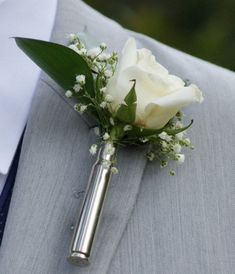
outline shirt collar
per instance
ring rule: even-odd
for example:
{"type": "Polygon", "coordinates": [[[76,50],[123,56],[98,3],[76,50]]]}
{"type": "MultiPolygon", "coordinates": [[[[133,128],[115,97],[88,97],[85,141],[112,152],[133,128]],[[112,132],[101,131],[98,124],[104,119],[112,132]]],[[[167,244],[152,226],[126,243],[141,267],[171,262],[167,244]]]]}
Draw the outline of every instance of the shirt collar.
{"type": "Polygon", "coordinates": [[[0,86],[0,174],[7,174],[16,150],[17,146],[26,123],[32,97],[40,72],[39,68],[18,49],[13,39],[9,39],[9,37],[20,36],[40,39],[49,41],[54,23],[57,4],[57,0],[6,0],[1,4],[0,15],[0,43],[1,47],[0,56],[0,73],[1,77],[0,86]]]}

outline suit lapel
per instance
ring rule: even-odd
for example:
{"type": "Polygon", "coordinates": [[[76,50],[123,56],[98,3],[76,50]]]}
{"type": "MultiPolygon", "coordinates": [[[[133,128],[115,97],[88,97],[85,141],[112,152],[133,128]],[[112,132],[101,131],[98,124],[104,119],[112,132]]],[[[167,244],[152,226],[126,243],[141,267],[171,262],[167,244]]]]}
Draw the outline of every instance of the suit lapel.
{"type": "MultiPolygon", "coordinates": [[[[77,113],[56,94],[53,89],[62,92],[47,76],[42,75],[35,94],[22,148],[22,153],[4,238],[1,250],[0,263],[1,270],[6,273],[22,273],[26,274],[30,273],[97,273],[106,273],[109,265],[129,218],[136,199],[146,161],[142,149],[120,149],[118,156],[120,173],[113,178],[103,212],[103,216],[93,254],[93,262],[89,268],[79,269],[67,263],[66,258],[72,234],[71,228],[76,220],[79,209],[90,171],[95,159],[88,154],[89,146],[95,142],[95,136],[92,129],[88,127],[77,113]]],[[[80,1],[70,0],[68,1],[59,1],[56,21],[52,37],[52,41],[65,44],[67,33],[81,31],[86,25],[91,34],[110,45],[111,49],[118,50],[122,46],[128,35],[119,25],[104,17],[88,7],[80,1]]]]}

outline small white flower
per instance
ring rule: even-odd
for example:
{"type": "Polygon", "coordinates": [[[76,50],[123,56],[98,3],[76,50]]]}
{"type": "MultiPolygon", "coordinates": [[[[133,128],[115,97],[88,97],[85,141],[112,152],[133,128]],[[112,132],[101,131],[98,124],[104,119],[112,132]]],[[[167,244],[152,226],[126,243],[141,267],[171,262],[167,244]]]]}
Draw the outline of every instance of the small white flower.
{"type": "Polygon", "coordinates": [[[188,146],[192,145],[191,144],[191,142],[189,138],[185,138],[184,141],[184,143],[188,146]]]}
{"type": "Polygon", "coordinates": [[[73,43],[72,45],[69,45],[69,48],[73,50],[77,53],[79,53],[79,49],[77,47],[77,45],[76,47],[73,43]]]}
{"type": "Polygon", "coordinates": [[[178,121],[175,123],[175,128],[182,128],[183,126],[182,122],[178,121]]]}
{"type": "Polygon", "coordinates": [[[100,102],[100,107],[103,108],[105,108],[107,106],[107,102],[102,102],[101,104],[100,102]]]}
{"type": "Polygon", "coordinates": [[[81,55],[85,55],[87,52],[88,51],[84,48],[82,48],[78,50],[78,53],[81,55]]]}
{"type": "Polygon", "coordinates": [[[100,45],[100,48],[103,50],[105,50],[107,47],[106,43],[102,42],[100,45]]]}
{"type": "Polygon", "coordinates": [[[85,83],[85,75],[81,74],[82,75],[77,75],[76,78],[76,80],[80,85],[84,85],[85,83]]]}
{"type": "Polygon", "coordinates": [[[168,142],[172,140],[172,137],[165,132],[164,131],[158,135],[161,139],[168,141],[168,142]]]}
{"type": "Polygon", "coordinates": [[[116,167],[112,167],[111,170],[111,171],[113,174],[117,174],[118,173],[118,169],[116,167]]]}
{"type": "Polygon", "coordinates": [[[103,71],[103,67],[101,63],[100,65],[100,63],[96,61],[96,58],[93,62],[93,70],[97,72],[101,71],[102,69],[103,71]]]}
{"type": "Polygon", "coordinates": [[[141,138],[140,137],[140,141],[143,143],[145,143],[149,141],[149,139],[145,137],[141,138]]]}
{"type": "Polygon", "coordinates": [[[103,168],[107,168],[108,169],[111,165],[111,161],[107,160],[103,160],[102,163],[103,168]]]}
{"type": "Polygon", "coordinates": [[[79,112],[82,113],[87,109],[87,105],[81,105],[80,108],[79,112]]]}
{"type": "Polygon", "coordinates": [[[147,155],[147,157],[149,161],[153,161],[155,157],[155,154],[153,152],[149,152],[147,155]]]}
{"type": "Polygon", "coordinates": [[[107,88],[105,87],[104,87],[99,90],[103,93],[105,93],[107,88]]]}
{"type": "Polygon", "coordinates": [[[168,146],[167,142],[163,141],[161,141],[162,148],[167,148],[168,146]]]}
{"type": "Polygon", "coordinates": [[[166,167],[168,165],[168,161],[164,160],[162,160],[160,166],[162,168],[166,167]]]}
{"type": "Polygon", "coordinates": [[[130,125],[125,125],[123,129],[124,131],[128,131],[132,130],[133,127],[130,125]]]}
{"type": "Polygon", "coordinates": [[[182,148],[180,144],[176,144],[172,146],[174,147],[173,148],[174,152],[178,154],[179,153],[180,153],[182,148]]]}
{"type": "Polygon", "coordinates": [[[110,120],[110,124],[114,126],[115,122],[114,124],[114,120],[111,116],[110,120]]]}
{"type": "Polygon", "coordinates": [[[111,70],[106,70],[105,69],[104,74],[107,78],[110,78],[112,75],[113,74],[111,70]]]}
{"type": "Polygon", "coordinates": [[[99,127],[95,127],[94,130],[95,135],[100,136],[100,131],[99,127]]]}
{"type": "Polygon", "coordinates": [[[81,87],[81,85],[79,84],[75,84],[73,87],[74,91],[77,93],[80,91],[81,87]]]}
{"type": "Polygon", "coordinates": [[[73,91],[67,90],[65,94],[66,97],[68,98],[72,97],[73,93],[71,92],[73,91]]]}
{"type": "Polygon", "coordinates": [[[115,153],[115,149],[113,145],[110,143],[109,142],[106,146],[106,153],[111,154],[109,155],[113,155],[115,153]]]}
{"type": "Polygon", "coordinates": [[[176,154],[176,157],[179,164],[182,164],[183,163],[185,159],[185,155],[183,154],[176,154]]]}
{"type": "Polygon", "coordinates": [[[77,39],[77,35],[73,33],[72,33],[68,35],[69,41],[70,42],[72,43],[73,42],[77,39]]]}
{"type": "Polygon", "coordinates": [[[91,155],[95,155],[97,152],[97,146],[98,148],[97,144],[93,144],[90,148],[89,151],[91,155]]]}
{"type": "Polygon", "coordinates": [[[97,48],[93,48],[89,50],[88,49],[87,55],[93,59],[97,57],[100,53],[101,51],[100,47],[95,47],[97,48]]]}
{"type": "Polygon", "coordinates": [[[106,53],[102,52],[104,53],[102,53],[98,56],[98,60],[103,61],[109,60],[108,59],[112,56],[110,54],[106,53]]]}
{"type": "Polygon", "coordinates": [[[176,136],[176,139],[181,140],[182,140],[184,136],[184,132],[179,132],[181,133],[178,133],[174,136],[176,136]]]}
{"type": "Polygon", "coordinates": [[[176,175],[175,174],[175,171],[174,170],[170,170],[169,174],[172,176],[176,175]]]}
{"type": "Polygon", "coordinates": [[[79,112],[80,108],[79,104],[75,104],[74,106],[74,110],[78,112],[79,112]]]}
{"type": "Polygon", "coordinates": [[[108,94],[105,96],[105,101],[109,103],[113,101],[113,96],[112,96],[108,94]]]}
{"type": "Polygon", "coordinates": [[[102,139],[103,137],[103,140],[107,140],[111,137],[110,136],[107,132],[103,135],[102,139]]]}

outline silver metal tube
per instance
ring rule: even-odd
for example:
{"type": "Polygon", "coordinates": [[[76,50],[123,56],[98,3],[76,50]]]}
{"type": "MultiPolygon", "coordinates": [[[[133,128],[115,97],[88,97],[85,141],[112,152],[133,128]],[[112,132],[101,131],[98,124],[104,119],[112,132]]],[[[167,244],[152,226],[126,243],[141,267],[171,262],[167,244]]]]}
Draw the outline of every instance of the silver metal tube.
{"type": "Polygon", "coordinates": [[[68,258],[69,262],[81,266],[89,264],[89,260],[91,253],[94,240],[101,214],[104,202],[110,179],[112,174],[111,170],[112,164],[110,166],[109,163],[113,161],[115,151],[115,147],[110,143],[103,145],[100,149],[98,155],[96,163],[93,165],[89,180],[88,185],[83,202],[79,216],[78,221],[75,227],[68,258]]]}

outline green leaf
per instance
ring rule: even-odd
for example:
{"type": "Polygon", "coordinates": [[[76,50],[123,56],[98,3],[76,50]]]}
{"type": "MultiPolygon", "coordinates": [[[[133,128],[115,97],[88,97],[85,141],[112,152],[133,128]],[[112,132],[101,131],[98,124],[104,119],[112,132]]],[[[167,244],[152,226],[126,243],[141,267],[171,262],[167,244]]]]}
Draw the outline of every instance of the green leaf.
{"type": "Polygon", "coordinates": [[[163,127],[159,129],[154,129],[142,128],[135,126],[134,125],[131,131],[128,131],[127,135],[132,137],[136,136],[137,137],[145,137],[152,136],[158,134],[159,134],[164,131],[168,134],[170,135],[174,135],[178,133],[182,132],[186,130],[193,124],[193,120],[191,120],[190,124],[182,128],[176,129],[171,129],[168,124],[163,127]]]}
{"type": "Polygon", "coordinates": [[[96,80],[95,84],[96,88],[96,100],[97,98],[98,102],[101,102],[102,96],[101,92],[100,91],[100,90],[103,86],[103,82],[102,75],[100,74],[98,74],[96,80]]]}
{"type": "Polygon", "coordinates": [[[140,137],[144,137],[151,136],[156,134],[160,134],[163,130],[164,132],[164,128],[158,129],[151,129],[143,128],[135,126],[134,125],[131,131],[128,131],[128,135],[133,136],[140,137]]]}
{"type": "Polygon", "coordinates": [[[29,57],[43,70],[56,82],[65,90],[71,89],[74,85],[76,75],[83,74],[86,78],[86,82],[85,86],[88,93],[93,97],[95,96],[93,79],[91,71],[85,60],[78,54],[72,50],[65,46],[54,43],[33,39],[24,38],[16,37],[15,39],[16,43],[19,47],[29,57]]]}
{"type": "Polygon", "coordinates": [[[111,139],[115,142],[116,141],[121,140],[124,134],[123,125],[115,125],[112,129],[110,133],[110,135],[111,139]]]}
{"type": "Polygon", "coordinates": [[[186,130],[193,124],[193,120],[191,120],[190,124],[182,128],[176,129],[167,129],[167,128],[163,130],[169,135],[173,135],[177,134],[186,130]]]}
{"type": "Polygon", "coordinates": [[[136,116],[136,110],[137,102],[136,104],[137,98],[135,88],[136,81],[134,79],[134,83],[131,89],[127,95],[124,100],[125,104],[121,104],[117,111],[116,116],[119,120],[125,123],[131,124],[134,123],[136,116]]]}

